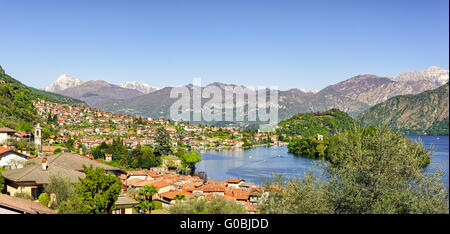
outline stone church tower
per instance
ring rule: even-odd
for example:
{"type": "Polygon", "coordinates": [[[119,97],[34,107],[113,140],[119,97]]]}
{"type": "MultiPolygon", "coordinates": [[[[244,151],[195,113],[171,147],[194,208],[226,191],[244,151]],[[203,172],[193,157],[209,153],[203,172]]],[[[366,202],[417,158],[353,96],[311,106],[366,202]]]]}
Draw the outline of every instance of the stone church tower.
{"type": "Polygon", "coordinates": [[[35,128],[35,132],[34,136],[35,146],[37,152],[42,152],[42,129],[39,123],[38,123],[35,128]]]}

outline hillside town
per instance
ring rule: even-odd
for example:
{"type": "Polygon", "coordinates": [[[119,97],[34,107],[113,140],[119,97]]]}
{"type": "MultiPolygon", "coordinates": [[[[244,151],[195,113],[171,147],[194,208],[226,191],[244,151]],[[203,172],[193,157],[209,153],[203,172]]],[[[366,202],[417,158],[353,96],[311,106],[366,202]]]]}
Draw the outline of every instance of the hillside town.
{"type": "Polygon", "coordinates": [[[34,105],[39,115],[44,119],[49,118],[53,122],[48,126],[53,130],[44,136],[44,141],[51,145],[66,143],[69,137],[77,139],[75,149],[84,146],[88,149],[95,147],[104,142],[111,143],[113,138],[122,137],[126,145],[131,148],[135,147],[139,144],[144,145],[154,145],[157,128],[163,126],[169,134],[171,139],[171,144],[175,147],[180,146],[195,150],[240,149],[257,145],[266,145],[268,142],[272,144],[285,144],[278,140],[278,136],[258,131],[243,131],[234,127],[225,127],[221,128],[213,126],[192,125],[187,123],[171,121],[162,119],[153,119],[149,117],[132,116],[121,114],[115,114],[88,107],[54,103],[43,100],[34,101],[34,105]]]}
{"type": "MultiPolygon", "coordinates": [[[[37,201],[49,182],[52,174],[60,173],[74,182],[85,177],[83,165],[103,168],[108,173],[117,176],[121,182],[121,191],[118,197],[112,214],[136,214],[138,202],[134,199],[137,195],[139,190],[150,185],[157,189],[157,193],[152,196],[152,200],[160,203],[162,209],[167,208],[176,202],[177,197],[204,199],[211,197],[219,197],[236,202],[244,206],[249,214],[255,214],[257,203],[263,192],[261,188],[242,179],[235,179],[231,178],[223,182],[204,180],[197,176],[183,175],[158,168],[129,171],[124,171],[119,168],[108,165],[89,156],[73,153],[59,153],[61,154],[40,158],[40,157],[28,159],[31,165],[24,167],[4,171],[2,174],[5,179],[6,189],[8,196],[4,195],[0,198],[0,212],[12,213],[17,212],[33,214],[33,212],[42,213],[57,213],[47,207],[43,208],[37,201]],[[14,197],[18,194],[27,193],[35,203],[31,203],[25,199],[14,197]],[[41,207],[40,210],[34,207],[41,207]]],[[[6,150],[2,146],[0,150],[6,150]]]]}
{"type": "Polygon", "coordinates": [[[148,146],[154,149],[158,144],[158,129],[165,129],[170,139],[171,152],[184,151],[220,150],[229,149],[237,150],[260,145],[284,144],[278,140],[278,136],[256,131],[250,132],[230,127],[226,128],[196,125],[159,119],[108,113],[89,107],[55,103],[43,100],[33,102],[37,112],[43,121],[34,126],[33,132],[23,132],[8,128],[0,128],[0,164],[4,185],[4,194],[0,199],[0,212],[13,213],[58,213],[50,208],[56,199],[54,194],[50,194],[49,202],[44,206],[38,201],[55,174],[66,177],[73,183],[77,183],[79,178],[86,178],[84,165],[102,168],[108,173],[120,179],[120,192],[114,205],[114,210],[107,212],[114,214],[130,214],[143,213],[139,206],[139,191],[150,186],[156,190],[150,199],[163,213],[178,200],[194,199],[207,199],[217,197],[242,205],[249,214],[257,213],[257,202],[263,194],[263,190],[260,186],[247,182],[240,178],[230,178],[225,181],[208,180],[207,175],[189,170],[179,170],[184,161],[175,155],[165,155],[161,157],[161,165],[146,168],[138,167],[120,166],[114,153],[106,153],[99,157],[94,157],[92,152],[103,144],[112,144],[119,138],[126,149],[131,150],[144,146],[148,146]],[[171,163],[177,165],[171,167],[171,163]]]}

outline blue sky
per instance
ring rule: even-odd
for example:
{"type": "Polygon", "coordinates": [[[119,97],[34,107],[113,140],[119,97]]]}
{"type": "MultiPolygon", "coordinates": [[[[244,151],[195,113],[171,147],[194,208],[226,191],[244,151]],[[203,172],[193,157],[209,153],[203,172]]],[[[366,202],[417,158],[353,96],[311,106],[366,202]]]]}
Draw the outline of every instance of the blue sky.
{"type": "Polygon", "coordinates": [[[204,85],[215,81],[255,86],[277,86],[282,89],[297,88],[320,89],[359,74],[374,74],[382,76],[394,76],[406,71],[421,70],[433,65],[448,69],[449,60],[449,8],[447,0],[407,1],[362,1],[214,0],[108,1],[36,1],[0,0],[0,64],[9,74],[26,84],[38,88],[43,88],[64,73],[86,81],[102,79],[112,83],[135,80],[157,86],[182,85],[191,83],[193,77],[201,77],[204,85]]]}

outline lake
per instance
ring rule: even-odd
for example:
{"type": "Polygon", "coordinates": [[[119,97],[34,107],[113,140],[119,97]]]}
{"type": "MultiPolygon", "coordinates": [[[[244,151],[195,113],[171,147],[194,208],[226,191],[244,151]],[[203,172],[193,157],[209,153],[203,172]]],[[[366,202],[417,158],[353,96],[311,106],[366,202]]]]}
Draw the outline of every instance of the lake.
{"type": "MultiPolygon", "coordinates": [[[[202,152],[202,161],[196,164],[197,171],[205,171],[210,180],[216,180],[223,181],[229,178],[242,178],[249,182],[261,185],[264,178],[271,178],[274,172],[280,173],[287,178],[298,176],[302,177],[304,173],[312,170],[319,175],[321,170],[312,163],[317,160],[296,156],[294,154],[288,153],[287,146],[274,147],[258,147],[246,150],[236,151],[228,151],[202,152]]],[[[445,170],[445,175],[442,182],[449,186],[449,176],[448,172],[449,164],[449,136],[406,136],[414,140],[421,139],[427,149],[433,144],[435,151],[432,156],[431,162],[425,171],[432,171],[438,169],[445,170]]]]}

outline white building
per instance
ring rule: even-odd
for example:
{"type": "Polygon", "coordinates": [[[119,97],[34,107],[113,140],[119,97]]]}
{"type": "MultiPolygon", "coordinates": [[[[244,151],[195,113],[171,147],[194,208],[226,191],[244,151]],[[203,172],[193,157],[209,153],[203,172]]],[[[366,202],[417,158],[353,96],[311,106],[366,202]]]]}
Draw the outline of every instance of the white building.
{"type": "Polygon", "coordinates": [[[25,164],[27,160],[27,156],[14,151],[8,148],[7,148],[0,146],[0,167],[10,167],[11,169],[22,168],[24,164],[25,164]]]}
{"type": "Polygon", "coordinates": [[[9,128],[0,128],[0,144],[2,143],[6,143],[7,140],[11,138],[15,138],[15,133],[18,132],[14,130],[9,128]]]}

